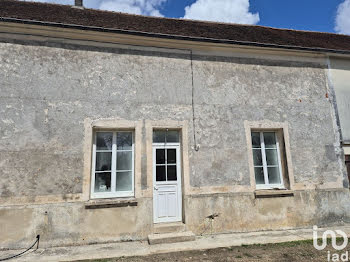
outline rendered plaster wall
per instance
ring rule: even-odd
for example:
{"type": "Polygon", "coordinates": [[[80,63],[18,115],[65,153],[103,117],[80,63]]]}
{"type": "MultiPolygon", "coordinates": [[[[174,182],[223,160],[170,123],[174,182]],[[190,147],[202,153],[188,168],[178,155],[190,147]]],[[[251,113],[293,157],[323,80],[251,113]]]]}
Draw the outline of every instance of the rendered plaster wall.
{"type": "MultiPolygon", "coordinates": [[[[111,241],[130,239],[144,239],[152,230],[152,197],[140,198],[136,207],[86,210],[82,199],[73,196],[83,193],[84,143],[84,120],[89,119],[110,119],[136,121],[185,120],[189,122],[188,136],[190,183],[191,188],[250,186],[249,160],[244,121],[288,122],[291,155],[295,182],[299,189],[337,186],[342,193],[317,194],[313,193],[298,193],[293,199],[255,200],[252,192],[233,195],[185,196],[184,205],[185,220],[191,230],[199,234],[208,204],[211,212],[223,213],[213,232],[243,231],[311,225],[314,216],[327,224],[335,209],[339,210],[334,222],[340,222],[350,214],[347,207],[348,192],[342,190],[344,165],[337,147],[333,113],[331,103],[327,96],[327,81],[324,65],[319,63],[275,61],[261,59],[225,57],[208,54],[194,55],[192,68],[189,52],[174,50],[157,50],[149,48],[97,48],[58,44],[40,46],[34,43],[24,44],[0,43],[0,200],[7,199],[6,205],[0,207],[1,247],[17,247],[29,243],[38,233],[42,233],[43,245],[54,245],[111,241]],[[45,203],[53,195],[62,197],[63,203],[45,203]],[[307,205],[307,199],[311,199],[306,213],[296,222],[291,218],[297,218],[307,205]],[[13,199],[24,198],[33,204],[19,205],[13,199]],[[198,152],[194,150],[194,131],[200,148],[198,152]],[[195,130],[193,129],[192,92],[194,105],[195,130]],[[276,224],[265,224],[275,215],[276,224]],[[33,203],[40,195],[42,204],[33,203]],[[258,221],[251,225],[254,215],[258,221]],[[231,222],[240,219],[239,225],[231,222]],[[275,214],[268,210],[275,207],[275,214]],[[224,223],[234,217],[229,224],[224,223]]],[[[143,123],[141,169],[142,189],[153,188],[147,181],[146,129],[143,123]]]]}
{"type": "Polygon", "coordinates": [[[40,246],[43,247],[87,244],[120,241],[140,240],[145,239],[152,230],[152,199],[148,198],[138,199],[138,206],[133,206],[114,208],[90,209],[85,209],[84,202],[64,203],[3,207],[0,210],[0,249],[7,248],[13,249],[26,247],[33,243],[37,235],[40,234],[40,246]]]}
{"type": "Polygon", "coordinates": [[[330,58],[330,77],[331,82],[334,87],[336,95],[336,100],[338,108],[341,128],[342,132],[343,139],[348,145],[350,142],[350,119],[349,117],[350,107],[350,59],[344,59],[330,58]]]}
{"type": "MultiPolygon", "coordinates": [[[[297,228],[312,228],[313,224],[323,227],[350,223],[350,212],[348,203],[349,197],[349,191],[345,189],[339,190],[321,190],[299,191],[295,192],[293,197],[266,198],[256,199],[253,193],[239,193],[196,195],[186,196],[184,202],[186,228],[198,235],[216,233],[243,232],[297,228]],[[211,222],[207,217],[215,213],[219,215],[211,222]]],[[[37,234],[41,235],[40,247],[87,244],[116,241],[144,240],[152,231],[153,224],[152,213],[152,198],[143,198],[138,201],[138,206],[132,207],[94,209],[86,210],[83,203],[65,203],[4,207],[0,209],[0,248],[23,248],[30,245],[34,241],[37,234]]]]}
{"type": "Polygon", "coordinates": [[[232,194],[196,195],[186,197],[185,201],[187,209],[186,216],[186,227],[197,234],[203,234],[233,232],[243,232],[267,230],[273,230],[304,227],[310,229],[314,225],[326,227],[332,225],[338,225],[350,222],[350,209],[348,203],[350,195],[347,189],[341,190],[316,190],[296,191],[292,197],[262,198],[255,198],[253,194],[232,194]],[[206,217],[213,214],[219,214],[212,221],[206,217]]]}

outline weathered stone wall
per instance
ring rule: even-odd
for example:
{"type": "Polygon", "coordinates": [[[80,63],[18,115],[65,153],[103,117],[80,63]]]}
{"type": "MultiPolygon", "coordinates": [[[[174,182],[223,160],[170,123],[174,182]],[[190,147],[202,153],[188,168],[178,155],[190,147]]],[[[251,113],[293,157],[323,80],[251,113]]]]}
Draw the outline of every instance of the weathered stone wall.
{"type": "MultiPolygon", "coordinates": [[[[338,187],[334,192],[311,191],[316,188],[342,184],[344,166],[340,164],[341,153],[336,150],[336,137],[332,107],[327,95],[327,80],[324,65],[316,62],[288,62],[280,60],[226,57],[210,54],[194,55],[192,67],[189,51],[156,50],[149,48],[97,48],[58,44],[43,46],[32,43],[22,44],[0,43],[0,199],[9,199],[6,205],[0,207],[0,247],[18,247],[30,242],[40,232],[44,245],[55,245],[138,239],[144,239],[152,230],[152,197],[139,198],[137,207],[88,210],[84,208],[84,203],[71,197],[68,203],[45,203],[45,197],[60,195],[65,199],[66,195],[83,193],[84,143],[84,119],[156,120],[187,120],[189,124],[188,140],[189,148],[190,185],[195,188],[250,186],[250,178],[246,137],[244,121],[267,121],[288,123],[292,166],[295,182],[299,189],[310,190],[297,192],[294,197],[270,199],[255,199],[252,192],[225,192],[213,195],[185,195],[184,200],[184,215],[187,226],[197,234],[201,233],[206,216],[218,211],[221,216],[215,221],[213,232],[251,231],[308,226],[314,223],[339,223],[349,221],[348,190],[338,187]],[[34,199],[42,195],[41,204],[29,204],[11,203],[11,199],[25,197],[34,199]],[[200,148],[198,152],[194,150],[194,131],[200,148]],[[192,100],[194,104],[195,130],[193,129],[192,100]]],[[[152,187],[147,182],[147,157],[145,149],[145,130],[143,129],[141,166],[142,190],[152,187]]]]}
{"type": "Polygon", "coordinates": [[[148,119],[172,119],[179,120],[191,118],[191,76],[189,56],[155,52],[114,49],[99,50],[102,52],[74,49],[6,44],[0,44],[0,77],[1,81],[0,108],[1,119],[0,140],[1,177],[0,196],[29,196],[53,194],[82,193],[84,124],[86,118],[95,119],[108,118],[133,120],[148,119]]]}
{"type": "Polygon", "coordinates": [[[306,186],[336,181],[339,177],[339,168],[334,147],[334,132],[330,103],[327,97],[327,86],[324,69],[321,65],[295,62],[284,62],[237,58],[197,57],[194,63],[195,103],[195,110],[198,121],[197,135],[201,148],[200,152],[193,154],[192,163],[193,173],[191,177],[191,185],[196,186],[249,184],[247,145],[244,132],[244,120],[255,121],[262,121],[287,122],[290,129],[290,139],[295,181],[306,186]]]}
{"type": "MultiPolygon", "coordinates": [[[[192,120],[191,97],[192,89],[190,60],[188,55],[143,51],[124,50],[120,49],[93,51],[51,47],[2,44],[0,69],[1,87],[1,165],[2,179],[0,196],[13,196],[77,193],[82,192],[82,166],[83,122],[85,118],[97,119],[108,118],[133,120],[152,119],[192,120]]],[[[296,62],[284,62],[249,59],[195,56],[193,61],[195,117],[196,134],[201,148],[198,152],[190,154],[191,186],[249,185],[249,173],[247,148],[243,120],[256,121],[262,120],[289,123],[291,149],[296,183],[317,184],[337,181],[339,170],[334,148],[334,133],[330,103],[326,96],[327,87],[324,69],[321,65],[296,62]]],[[[191,141],[193,130],[189,132],[191,141]]]]}

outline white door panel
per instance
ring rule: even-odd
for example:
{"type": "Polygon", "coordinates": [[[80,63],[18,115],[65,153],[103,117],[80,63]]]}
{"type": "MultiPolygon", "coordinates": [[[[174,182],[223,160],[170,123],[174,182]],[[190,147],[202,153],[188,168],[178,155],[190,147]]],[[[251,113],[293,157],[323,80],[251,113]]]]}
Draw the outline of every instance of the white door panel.
{"type": "Polygon", "coordinates": [[[167,198],[167,194],[165,193],[160,193],[159,192],[157,201],[158,205],[158,217],[161,218],[166,217],[167,215],[167,204],[166,206],[167,198]]]}
{"type": "Polygon", "coordinates": [[[182,221],[182,205],[181,180],[180,147],[172,145],[170,146],[163,145],[163,146],[157,145],[153,147],[153,182],[154,188],[153,192],[154,214],[154,223],[171,222],[182,221]]]}
{"type": "Polygon", "coordinates": [[[167,197],[168,197],[167,201],[168,205],[168,211],[167,213],[168,217],[177,217],[177,194],[173,192],[169,193],[168,193],[167,197]]]}

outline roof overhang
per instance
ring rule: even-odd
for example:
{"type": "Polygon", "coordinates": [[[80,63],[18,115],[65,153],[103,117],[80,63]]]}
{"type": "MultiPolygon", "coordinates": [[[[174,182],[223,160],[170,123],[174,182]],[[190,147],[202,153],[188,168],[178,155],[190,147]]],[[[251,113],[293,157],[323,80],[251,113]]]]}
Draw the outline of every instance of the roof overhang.
{"type": "Polygon", "coordinates": [[[319,48],[315,48],[261,43],[230,40],[199,37],[193,37],[177,35],[173,35],[135,31],[88,26],[59,23],[0,17],[0,33],[28,35],[77,40],[102,42],[107,43],[114,43],[158,47],[182,49],[187,50],[207,48],[211,46],[231,48],[233,47],[254,50],[263,50],[266,52],[277,52],[290,53],[311,56],[333,56],[350,57],[350,51],[344,50],[338,50],[319,48]]]}

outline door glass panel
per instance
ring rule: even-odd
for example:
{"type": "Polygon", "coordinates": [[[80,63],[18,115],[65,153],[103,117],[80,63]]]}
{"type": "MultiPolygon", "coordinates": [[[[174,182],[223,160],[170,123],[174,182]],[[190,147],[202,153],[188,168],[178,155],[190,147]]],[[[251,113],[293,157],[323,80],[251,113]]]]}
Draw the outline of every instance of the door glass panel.
{"type": "Polygon", "coordinates": [[[111,165],[112,153],[110,152],[97,152],[96,155],[96,165],[95,170],[98,171],[110,171],[111,169],[111,165]]]}
{"type": "Polygon", "coordinates": [[[278,167],[268,167],[268,174],[269,180],[269,184],[280,184],[281,182],[280,178],[279,169],[278,167]]]}
{"type": "Polygon", "coordinates": [[[166,175],[165,166],[156,166],[156,181],[166,181],[166,175]]]}
{"type": "Polygon", "coordinates": [[[166,142],[169,143],[178,143],[179,141],[179,132],[175,130],[169,130],[171,131],[167,131],[166,134],[166,142]]]}
{"type": "Polygon", "coordinates": [[[117,135],[117,150],[132,150],[132,132],[118,132],[117,135]]]}
{"type": "Polygon", "coordinates": [[[169,166],[168,164],[167,169],[167,181],[176,181],[177,179],[177,174],[176,165],[171,165],[169,166]]]}
{"type": "Polygon", "coordinates": [[[97,132],[96,135],[96,149],[99,150],[112,150],[113,137],[113,133],[111,132],[97,132]]]}
{"type": "Polygon", "coordinates": [[[116,177],[116,190],[119,191],[132,191],[132,172],[130,171],[128,172],[117,172],[116,177]]]}
{"type": "Polygon", "coordinates": [[[265,184],[264,178],[264,174],[263,169],[262,167],[255,167],[254,170],[255,170],[255,174],[256,184],[265,184]]]}
{"type": "Polygon", "coordinates": [[[156,164],[165,164],[165,149],[156,149],[156,164]]]}
{"type": "Polygon", "coordinates": [[[252,144],[253,148],[260,148],[261,146],[260,137],[260,133],[258,132],[252,132],[251,136],[252,138],[252,144]]]}
{"type": "Polygon", "coordinates": [[[277,150],[275,149],[266,149],[266,155],[267,165],[269,166],[274,165],[278,165],[278,159],[277,150]]]}
{"type": "Polygon", "coordinates": [[[276,146],[275,133],[273,132],[264,132],[263,134],[264,136],[265,148],[276,148],[276,146]]]}
{"type": "Polygon", "coordinates": [[[132,170],[132,151],[120,151],[122,152],[117,152],[117,170],[132,170]]]}
{"type": "Polygon", "coordinates": [[[262,160],[262,154],[261,149],[253,149],[253,153],[254,163],[255,166],[261,166],[263,165],[262,160]]]}
{"type": "Polygon", "coordinates": [[[176,149],[167,149],[167,163],[170,164],[175,164],[176,162],[176,149]]]}
{"type": "Polygon", "coordinates": [[[153,131],[153,142],[156,143],[165,143],[166,141],[166,131],[164,130],[157,130],[153,131]]]}
{"type": "Polygon", "coordinates": [[[95,176],[95,192],[110,192],[111,190],[111,173],[109,172],[106,172],[102,173],[96,173],[95,176]]]}

